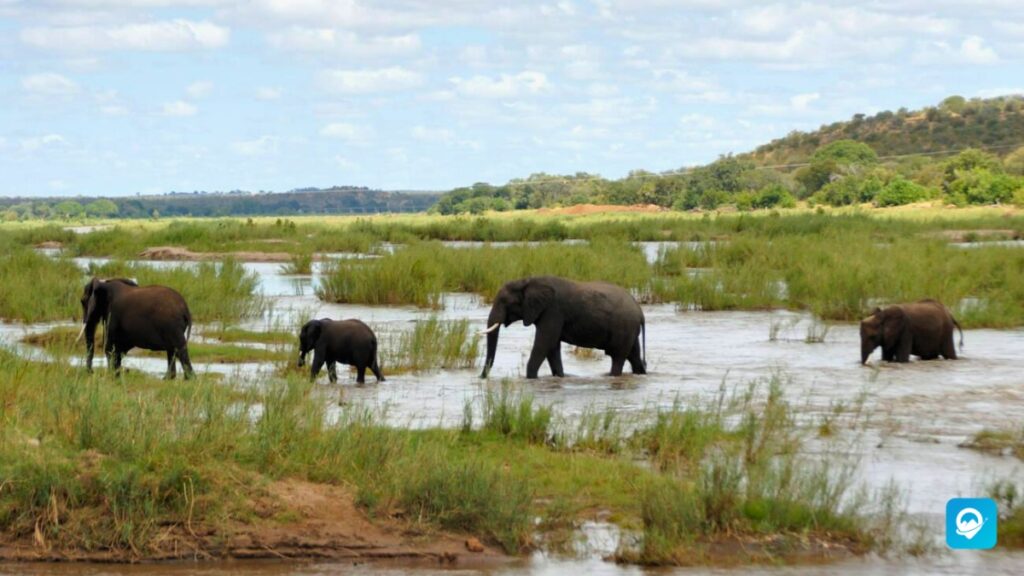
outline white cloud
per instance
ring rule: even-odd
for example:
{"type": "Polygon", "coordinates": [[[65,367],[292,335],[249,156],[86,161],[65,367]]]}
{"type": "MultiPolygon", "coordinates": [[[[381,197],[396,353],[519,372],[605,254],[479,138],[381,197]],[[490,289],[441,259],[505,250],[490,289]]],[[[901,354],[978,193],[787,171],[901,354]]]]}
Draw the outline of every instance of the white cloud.
{"type": "Polygon", "coordinates": [[[172,51],[221,48],[230,40],[230,29],[207,21],[194,21],[183,19],[172,20],[105,26],[34,27],[22,30],[20,37],[24,43],[39,48],[73,52],[115,50],[172,51]]]}
{"type": "Polygon", "coordinates": [[[507,98],[540,93],[550,87],[545,73],[534,71],[524,71],[514,75],[504,73],[497,77],[491,77],[479,75],[468,78],[453,77],[450,81],[455,85],[456,91],[466,96],[485,98],[507,98]]]}
{"type": "Polygon", "coordinates": [[[331,28],[315,28],[294,26],[281,31],[272,33],[268,37],[269,44],[276,49],[303,52],[341,52],[347,57],[366,57],[385,56],[414,53],[421,49],[421,41],[420,36],[414,33],[391,36],[361,36],[348,31],[331,28]]]}
{"type": "Polygon", "coordinates": [[[355,170],[359,167],[356,163],[345,157],[341,155],[336,155],[334,158],[335,163],[340,167],[347,170],[355,170]]]}
{"type": "Polygon", "coordinates": [[[22,78],[21,85],[24,90],[32,94],[44,96],[71,96],[79,93],[79,85],[72,80],[59,74],[53,73],[41,73],[28,76],[22,78]]]}
{"type": "Polygon", "coordinates": [[[808,109],[809,105],[820,98],[820,94],[816,92],[814,93],[807,93],[795,95],[790,98],[790,103],[793,109],[799,111],[804,111],[808,109]]]}
{"type": "Polygon", "coordinates": [[[320,80],[322,85],[329,91],[344,94],[366,94],[378,92],[392,92],[406,90],[419,86],[424,82],[421,74],[402,67],[394,66],[389,68],[350,70],[330,70],[322,72],[320,80]]]}
{"type": "Polygon", "coordinates": [[[269,101],[281,99],[282,93],[282,89],[265,86],[257,88],[256,93],[256,98],[260,100],[269,101]]]}
{"type": "Polygon", "coordinates": [[[208,95],[213,90],[213,83],[208,81],[198,81],[192,83],[186,87],[186,95],[191,99],[199,99],[208,95]]]}
{"type": "Polygon", "coordinates": [[[279,138],[271,135],[264,135],[252,140],[238,141],[232,143],[231,148],[235,153],[245,156],[259,156],[277,152],[279,144],[279,138]]]}
{"type": "Polygon", "coordinates": [[[345,122],[338,122],[325,125],[318,133],[322,136],[344,140],[352,143],[364,141],[371,137],[372,132],[369,128],[345,122]]]}
{"type": "Polygon", "coordinates": [[[983,65],[992,64],[999,62],[999,57],[995,50],[985,44],[984,40],[977,36],[968,36],[962,40],[959,46],[954,46],[944,41],[930,42],[919,45],[912,59],[915,64],[936,65],[947,65],[951,63],[983,65]]]}
{"type": "Polygon", "coordinates": [[[61,135],[52,133],[41,136],[28,138],[20,140],[20,146],[23,151],[28,152],[32,152],[44,148],[56,146],[67,145],[67,140],[61,135]]]}
{"type": "Polygon", "coordinates": [[[976,96],[982,98],[989,98],[1007,95],[1024,95],[1024,85],[1020,86],[1012,87],[1002,87],[983,89],[976,92],[976,96]]]}
{"type": "Polygon", "coordinates": [[[695,130],[710,130],[715,127],[716,122],[714,117],[703,114],[694,113],[692,114],[685,114],[680,119],[680,125],[686,129],[695,130]]]}
{"type": "Polygon", "coordinates": [[[455,135],[452,130],[445,128],[431,128],[420,125],[417,125],[412,129],[411,134],[413,138],[425,142],[433,143],[450,144],[455,141],[455,135]]]}
{"type": "Polygon", "coordinates": [[[195,115],[198,110],[196,106],[183,100],[179,100],[177,101],[169,102],[162,104],[161,113],[166,116],[175,117],[186,117],[195,115]]]}

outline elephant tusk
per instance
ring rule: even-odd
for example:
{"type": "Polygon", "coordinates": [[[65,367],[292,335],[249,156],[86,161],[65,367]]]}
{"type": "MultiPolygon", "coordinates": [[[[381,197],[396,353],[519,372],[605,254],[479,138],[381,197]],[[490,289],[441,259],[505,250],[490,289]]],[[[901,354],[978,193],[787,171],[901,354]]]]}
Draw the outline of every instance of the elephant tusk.
{"type": "Polygon", "coordinates": [[[87,326],[83,323],[82,327],[75,340],[76,345],[79,341],[80,341],[85,331],[86,327],[87,326]]]}
{"type": "Polygon", "coordinates": [[[484,330],[477,333],[479,335],[487,334],[494,331],[495,330],[500,326],[500,322],[496,322],[491,326],[484,330]]]}

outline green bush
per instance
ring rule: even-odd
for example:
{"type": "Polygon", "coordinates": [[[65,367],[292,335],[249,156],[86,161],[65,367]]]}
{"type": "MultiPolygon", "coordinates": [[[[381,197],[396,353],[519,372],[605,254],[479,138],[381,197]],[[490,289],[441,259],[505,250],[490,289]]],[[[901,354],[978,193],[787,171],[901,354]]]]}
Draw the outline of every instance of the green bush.
{"type": "Polygon", "coordinates": [[[965,171],[957,171],[956,178],[948,183],[948,194],[952,202],[959,205],[970,204],[1002,204],[1010,202],[1016,192],[1024,187],[1024,180],[1001,173],[994,172],[983,168],[977,168],[965,171]]]}
{"type": "Polygon", "coordinates": [[[879,193],[875,198],[875,204],[882,207],[908,204],[924,200],[929,197],[929,193],[928,189],[920,185],[900,177],[896,177],[887,184],[879,193]]]}

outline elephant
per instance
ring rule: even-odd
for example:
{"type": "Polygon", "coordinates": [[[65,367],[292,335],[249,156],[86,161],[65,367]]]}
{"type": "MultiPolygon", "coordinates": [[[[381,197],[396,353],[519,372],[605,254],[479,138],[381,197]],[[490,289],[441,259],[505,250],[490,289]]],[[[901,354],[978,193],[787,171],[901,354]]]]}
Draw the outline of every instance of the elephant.
{"type": "Polygon", "coordinates": [[[535,338],[527,366],[527,379],[537,378],[540,366],[546,359],[554,377],[564,377],[560,346],[564,342],[581,347],[601,349],[612,358],[611,376],[621,376],[624,363],[627,359],[634,374],[646,374],[646,335],[644,314],[638,303],[624,288],[604,282],[578,282],[554,276],[539,276],[515,280],[505,283],[495,297],[487,321],[488,328],[480,334],[487,334],[487,352],[481,378],[487,378],[494,361],[500,328],[521,320],[526,327],[536,324],[535,338]]]}
{"type": "Polygon", "coordinates": [[[174,289],[160,285],[140,286],[133,280],[123,278],[103,279],[94,277],[86,284],[81,300],[83,312],[83,325],[76,339],[77,343],[85,334],[87,350],[86,368],[91,373],[94,353],[95,332],[98,324],[103,321],[105,328],[104,352],[116,375],[120,375],[122,356],[133,348],[167,352],[167,366],[166,379],[174,379],[176,375],[175,359],[181,362],[186,380],[194,376],[187,345],[192,325],[192,318],[185,299],[174,289]]]}
{"type": "Polygon", "coordinates": [[[366,368],[370,368],[379,383],[385,380],[377,360],[378,343],[375,334],[369,326],[357,319],[335,321],[327,318],[308,321],[301,329],[299,337],[300,348],[297,367],[304,366],[306,356],[311,349],[314,353],[309,379],[313,382],[326,362],[330,383],[337,383],[335,364],[339,362],[357,367],[357,384],[364,384],[366,368]]]}
{"type": "Polygon", "coordinates": [[[952,360],[958,359],[954,341],[954,326],[960,331],[960,346],[963,347],[963,330],[948,309],[941,303],[932,299],[925,299],[913,303],[890,306],[884,309],[876,307],[871,315],[862,320],[860,326],[862,365],[876,348],[881,346],[883,361],[908,363],[912,354],[924,360],[932,360],[940,356],[952,360]]]}

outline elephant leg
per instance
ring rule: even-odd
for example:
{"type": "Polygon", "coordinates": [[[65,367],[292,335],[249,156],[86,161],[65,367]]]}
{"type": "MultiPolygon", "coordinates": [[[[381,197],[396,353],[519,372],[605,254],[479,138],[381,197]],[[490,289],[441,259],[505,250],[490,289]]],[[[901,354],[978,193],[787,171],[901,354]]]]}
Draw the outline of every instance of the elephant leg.
{"type": "Polygon", "coordinates": [[[123,354],[119,349],[115,348],[112,353],[113,368],[115,376],[120,377],[122,372],[122,362],[123,354]]]}
{"type": "Polygon", "coordinates": [[[642,357],[639,340],[634,345],[627,359],[628,359],[633,374],[646,374],[646,367],[642,357]]]}
{"type": "Polygon", "coordinates": [[[370,368],[378,382],[386,381],[384,377],[378,363],[376,359],[374,359],[372,364],[371,364],[370,368]]]}
{"type": "Polygon", "coordinates": [[[175,379],[176,375],[176,360],[175,351],[172,349],[166,351],[167,361],[167,371],[165,372],[164,379],[167,380],[171,380],[175,379]]]}
{"type": "Polygon", "coordinates": [[[191,362],[187,346],[183,346],[175,351],[175,355],[180,362],[184,373],[184,378],[187,380],[194,378],[194,371],[191,362]]]}
{"type": "Polygon", "coordinates": [[[547,360],[553,376],[560,377],[565,377],[562,361],[560,342],[550,351],[547,357],[547,360]]]}
{"type": "Polygon", "coordinates": [[[325,362],[324,355],[315,351],[313,361],[311,364],[310,373],[310,382],[314,381],[323,367],[325,362]]]}
{"type": "Polygon", "coordinates": [[[94,347],[94,343],[87,343],[86,365],[86,369],[88,373],[92,373],[93,369],[94,347]]]}
{"type": "Polygon", "coordinates": [[[951,333],[949,337],[946,341],[943,346],[943,350],[942,355],[945,359],[952,360],[958,359],[953,334],[951,333]]]}
{"type": "Polygon", "coordinates": [[[367,367],[365,364],[359,364],[356,366],[357,370],[357,384],[361,385],[365,384],[365,375],[367,367]]]}
{"type": "Polygon", "coordinates": [[[336,384],[338,380],[336,369],[336,361],[327,362],[327,368],[329,380],[332,384],[336,384]]]}
{"type": "Polygon", "coordinates": [[[913,347],[913,340],[908,330],[899,340],[895,353],[895,361],[901,363],[906,363],[910,361],[910,357],[913,347]]]}
{"type": "Polygon", "coordinates": [[[626,358],[619,356],[613,356],[612,361],[612,365],[610,375],[613,376],[621,376],[623,368],[626,358]]]}
{"type": "Polygon", "coordinates": [[[538,376],[538,372],[541,365],[547,358],[552,349],[560,346],[560,329],[556,329],[550,325],[538,324],[535,334],[535,339],[527,365],[527,379],[536,379],[538,376]]]}

